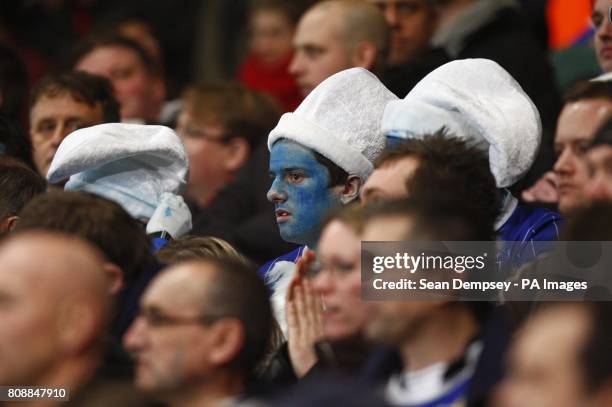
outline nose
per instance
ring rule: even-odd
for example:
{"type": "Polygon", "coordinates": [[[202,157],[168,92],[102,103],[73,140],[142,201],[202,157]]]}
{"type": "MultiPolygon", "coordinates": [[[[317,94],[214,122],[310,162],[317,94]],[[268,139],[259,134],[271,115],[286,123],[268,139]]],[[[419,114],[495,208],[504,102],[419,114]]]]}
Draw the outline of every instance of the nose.
{"type": "Polygon", "coordinates": [[[273,203],[277,204],[285,202],[287,199],[287,195],[283,188],[281,187],[280,182],[275,179],[272,184],[266,195],[268,200],[273,203]]]}
{"type": "Polygon", "coordinates": [[[295,51],[295,52],[288,69],[289,73],[294,77],[298,77],[302,75],[303,73],[303,60],[302,53],[299,51],[295,51]]]}
{"type": "Polygon", "coordinates": [[[575,158],[569,148],[565,148],[555,163],[553,169],[556,174],[563,176],[571,175],[575,170],[575,158]]]}
{"type": "Polygon", "coordinates": [[[144,319],[141,317],[137,317],[132,323],[127,331],[124,335],[123,339],[124,347],[129,351],[136,351],[142,348],[145,342],[146,326],[144,319]]]}
{"type": "Polygon", "coordinates": [[[70,132],[65,125],[60,125],[62,126],[57,126],[52,136],[51,141],[51,145],[56,149],[58,148],[61,143],[70,132]]]}
{"type": "Polygon", "coordinates": [[[398,26],[397,6],[394,4],[385,3],[381,8],[382,13],[391,28],[394,28],[398,26]]]}
{"type": "Polygon", "coordinates": [[[315,292],[320,295],[323,296],[333,291],[334,286],[334,282],[332,278],[331,274],[327,269],[322,269],[312,280],[312,286],[315,292]]]}
{"type": "Polygon", "coordinates": [[[598,38],[602,41],[609,41],[612,37],[612,23],[609,22],[607,16],[605,17],[601,23],[601,24],[597,29],[596,34],[598,38]]]}

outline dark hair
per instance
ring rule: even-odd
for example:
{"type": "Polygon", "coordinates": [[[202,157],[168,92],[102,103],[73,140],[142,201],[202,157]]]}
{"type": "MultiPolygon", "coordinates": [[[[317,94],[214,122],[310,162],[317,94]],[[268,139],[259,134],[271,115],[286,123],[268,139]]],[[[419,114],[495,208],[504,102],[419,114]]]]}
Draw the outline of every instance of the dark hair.
{"type": "Polygon", "coordinates": [[[410,196],[426,201],[451,199],[465,211],[480,222],[490,225],[490,230],[493,231],[495,222],[500,213],[501,203],[500,193],[496,186],[495,179],[491,172],[487,154],[474,145],[448,134],[445,130],[441,130],[431,135],[426,135],[421,139],[409,139],[397,145],[384,153],[376,162],[377,167],[409,157],[415,158],[418,162],[418,166],[414,173],[405,183],[410,196]]]}
{"type": "Polygon", "coordinates": [[[97,247],[104,253],[108,260],[122,269],[126,281],[130,281],[138,275],[150,264],[152,257],[149,252],[149,243],[143,227],[119,205],[107,199],[82,191],[55,191],[37,197],[31,200],[20,213],[20,219],[15,229],[20,230],[38,229],[60,231],[83,238],[97,247]]]}
{"type": "Polygon", "coordinates": [[[564,98],[564,103],[570,103],[588,99],[606,99],[612,102],[612,81],[583,81],[575,84],[566,94],[564,98]]]}
{"type": "Polygon", "coordinates": [[[97,48],[108,47],[118,47],[127,49],[135,53],[143,65],[145,70],[151,75],[155,76],[160,75],[159,67],[157,63],[149,53],[137,42],[113,32],[90,36],[77,45],[73,51],[70,61],[70,68],[75,69],[81,59],[97,48]]]}
{"type": "Polygon", "coordinates": [[[281,115],[281,110],[277,103],[269,96],[248,89],[237,83],[222,82],[198,85],[188,88],[183,95],[184,108],[191,109],[196,116],[204,120],[219,122],[224,129],[224,139],[230,139],[236,137],[244,138],[249,144],[251,150],[258,146],[267,136],[277,123],[281,115]]]}
{"type": "Polygon", "coordinates": [[[218,318],[227,317],[236,318],[242,322],[246,333],[246,337],[242,349],[232,364],[247,375],[251,375],[258,364],[264,356],[269,345],[273,327],[273,317],[267,290],[255,267],[249,263],[228,258],[219,258],[200,261],[204,264],[212,264],[216,270],[206,293],[204,303],[205,310],[218,318]]]}
{"type": "Polygon", "coordinates": [[[325,166],[329,174],[329,187],[332,187],[346,184],[349,174],[329,159],[316,151],[312,149],[312,151],[317,162],[325,166]]]}
{"type": "Polygon", "coordinates": [[[591,317],[591,328],[589,336],[584,345],[580,356],[586,385],[589,390],[595,391],[612,379],[612,331],[610,328],[612,325],[612,303],[607,302],[584,303],[589,309],[591,317]]]}
{"type": "Polygon", "coordinates": [[[20,161],[14,158],[7,156],[0,156],[0,220],[8,216],[18,214],[29,200],[46,191],[46,181],[35,172],[20,161]]]}
{"type": "Polygon", "coordinates": [[[79,71],[72,71],[47,76],[37,82],[32,91],[30,101],[30,108],[31,110],[42,96],[53,97],[67,93],[75,100],[90,106],[94,106],[99,103],[102,109],[104,122],[119,122],[120,118],[119,111],[119,105],[114,95],[111,83],[104,77],[79,71]]]}
{"type": "Polygon", "coordinates": [[[601,145],[612,145],[612,117],[597,131],[591,143],[590,148],[601,145]]]}
{"type": "Polygon", "coordinates": [[[25,66],[16,52],[5,44],[0,44],[0,93],[2,97],[0,105],[0,112],[4,113],[14,120],[19,120],[24,112],[28,89],[28,74],[25,66]]]}
{"type": "Polygon", "coordinates": [[[26,137],[20,126],[4,114],[0,112],[0,155],[4,154],[18,159],[30,167],[28,168],[35,169],[32,157],[32,147],[29,138],[26,137]]]}

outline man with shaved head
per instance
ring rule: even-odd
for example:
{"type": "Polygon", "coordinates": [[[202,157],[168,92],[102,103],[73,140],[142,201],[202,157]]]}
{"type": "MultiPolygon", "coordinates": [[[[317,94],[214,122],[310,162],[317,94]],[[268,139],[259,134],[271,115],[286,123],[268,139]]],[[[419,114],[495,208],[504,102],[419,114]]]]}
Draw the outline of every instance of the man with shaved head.
{"type": "Polygon", "coordinates": [[[254,269],[243,262],[210,259],[177,264],[159,274],[153,281],[142,298],[140,313],[124,337],[124,345],[134,356],[136,361],[135,384],[140,390],[152,394],[172,406],[203,405],[216,405],[244,395],[250,377],[268,347],[272,326],[272,316],[266,288],[254,269]]]}
{"type": "Polygon", "coordinates": [[[102,342],[110,314],[110,300],[107,275],[104,271],[104,259],[98,250],[82,240],[62,234],[45,232],[21,232],[5,240],[0,247],[0,386],[55,386],[70,389],[70,399],[74,401],[85,395],[81,392],[86,384],[90,389],[93,383],[98,383],[104,355],[104,347],[102,342]]]}
{"type": "Polygon", "coordinates": [[[389,28],[382,13],[374,5],[358,0],[329,0],[315,4],[303,15],[298,24],[294,38],[295,53],[289,69],[296,80],[304,96],[308,95],[319,83],[336,72],[353,67],[362,67],[377,73],[381,70],[387,55],[388,49],[389,28]]]}

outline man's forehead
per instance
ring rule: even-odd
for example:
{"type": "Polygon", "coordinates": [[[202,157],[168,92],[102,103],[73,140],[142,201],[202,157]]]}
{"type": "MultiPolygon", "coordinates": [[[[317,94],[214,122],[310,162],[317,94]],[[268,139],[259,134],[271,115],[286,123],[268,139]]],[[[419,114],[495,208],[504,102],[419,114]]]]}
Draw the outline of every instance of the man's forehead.
{"type": "Polygon", "coordinates": [[[304,16],[299,22],[294,39],[294,46],[303,46],[307,44],[320,47],[325,47],[329,40],[337,39],[342,27],[342,22],[343,18],[340,8],[333,6],[334,7],[317,8],[308,12],[304,16]]]}
{"type": "Polygon", "coordinates": [[[149,307],[158,307],[166,309],[174,309],[195,308],[199,309],[204,299],[213,271],[204,267],[196,269],[187,265],[182,266],[166,270],[159,274],[146,291],[142,300],[142,306],[149,307]]]}
{"type": "Polygon", "coordinates": [[[593,137],[595,132],[612,116],[612,101],[601,98],[595,99],[587,99],[569,103],[564,106],[559,118],[557,133],[557,138],[564,138],[589,139],[593,137]]]}
{"type": "Polygon", "coordinates": [[[270,166],[293,167],[299,167],[303,166],[310,167],[317,164],[320,165],[316,159],[313,150],[299,143],[288,140],[280,140],[275,142],[270,151],[270,166]]]}

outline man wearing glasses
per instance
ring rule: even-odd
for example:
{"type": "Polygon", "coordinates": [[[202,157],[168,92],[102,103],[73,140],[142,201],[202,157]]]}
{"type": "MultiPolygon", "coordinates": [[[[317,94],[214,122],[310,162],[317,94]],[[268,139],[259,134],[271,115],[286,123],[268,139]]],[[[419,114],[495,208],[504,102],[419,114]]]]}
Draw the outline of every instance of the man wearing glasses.
{"type": "Polygon", "coordinates": [[[135,359],[135,387],[171,405],[215,405],[233,400],[244,395],[248,379],[268,347],[272,325],[272,317],[267,292],[263,283],[254,269],[240,262],[213,260],[182,263],[170,268],[160,274],[151,284],[142,298],[140,313],[124,337],[124,343],[135,359]]]}

